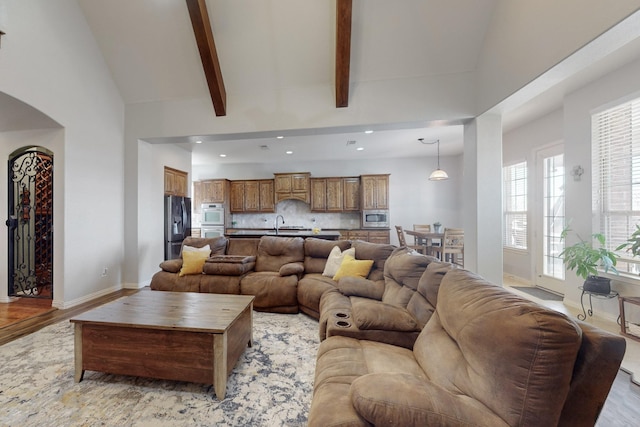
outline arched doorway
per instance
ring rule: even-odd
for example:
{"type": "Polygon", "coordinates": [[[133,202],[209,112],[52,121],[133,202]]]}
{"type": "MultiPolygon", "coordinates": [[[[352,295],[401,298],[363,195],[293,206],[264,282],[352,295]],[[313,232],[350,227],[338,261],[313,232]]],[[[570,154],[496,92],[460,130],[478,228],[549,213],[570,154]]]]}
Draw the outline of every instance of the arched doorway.
{"type": "Polygon", "coordinates": [[[10,154],[8,162],[8,231],[8,292],[9,296],[53,299],[53,153],[42,147],[30,146],[21,148],[10,154]]]}

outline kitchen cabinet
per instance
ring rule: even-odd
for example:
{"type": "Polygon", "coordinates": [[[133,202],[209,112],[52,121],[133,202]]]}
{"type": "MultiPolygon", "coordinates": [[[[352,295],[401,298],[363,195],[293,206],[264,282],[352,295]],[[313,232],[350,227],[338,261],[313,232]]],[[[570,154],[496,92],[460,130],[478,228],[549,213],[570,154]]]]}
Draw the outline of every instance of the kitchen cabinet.
{"type": "Polygon", "coordinates": [[[359,177],[346,177],[342,178],[343,182],[343,204],[342,211],[360,211],[360,186],[361,186],[359,177]]]}
{"type": "Polygon", "coordinates": [[[329,178],[311,178],[311,211],[324,212],[334,212],[355,211],[359,211],[359,178],[347,177],[331,177],[329,178]]]}
{"type": "Polygon", "coordinates": [[[165,194],[170,195],[174,195],[179,196],[188,197],[188,173],[186,172],[164,166],[164,190],[165,194]]]}
{"type": "Polygon", "coordinates": [[[373,243],[386,244],[390,243],[390,230],[373,230],[357,229],[355,230],[340,230],[340,240],[359,240],[373,243]]]}
{"type": "Polygon", "coordinates": [[[306,172],[304,173],[280,173],[274,174],[275,203],[288,199],[300,200],[306,203],[310,203],[310,173],[306,172]]]}
{"type": "Polygon", "coordinates": [[[225,179],[215,179],[213,180],[209,180],[195,181],[193,184],[193,206],[194,212],[199,213],[201,212],[201,205],[204,203],[218,203],[222,204],[227,203],[227,197],[229,193],[229,181],[225,179]]]}
{"type": "Polygon", "coordinates": [[[236,213],[257,212],[274,212],[275,208],[273,187],[274,188],[273,180],[245,180],[243,181],[231,181],[230,188],[230,212],[236,213]]]}
{"type": "Polygon", "coordinates": [[[390,232],[387,230],[369,230],[368,242],[374,243],[385,244],[389,244],[390,242],[390,232]]]}
{"type": "Polygon", "coordinates": [[[388,209],[388,198],[389,174],[383,175],[361,175],[362,210],[379,209],[388,209]]]}

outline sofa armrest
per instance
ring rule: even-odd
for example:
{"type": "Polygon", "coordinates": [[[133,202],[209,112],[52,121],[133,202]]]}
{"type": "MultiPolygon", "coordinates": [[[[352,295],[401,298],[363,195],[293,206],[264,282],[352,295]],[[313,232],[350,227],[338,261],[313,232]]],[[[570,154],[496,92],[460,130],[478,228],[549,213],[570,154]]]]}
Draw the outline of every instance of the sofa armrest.
{"type": "Polygon", "coordinates": [[[356,411],[365,419],[373,425],[388,425],[389,420],[393,420],[394,425],[405,426],[453,425],[496,426],[507,426],[506,422],[492,412],[488,408],[469,396],[453,394],[441,387],[427,380],[406,374],[390,373],[372,373],[360,377],[354,380],[350,388],[349,396],[356,411]]]}
{"type": "Polygon", "coordinates": [[[294,262],[290,263],[287,263],[281,266],[279,270],[279,275],[282,276],[298,275],[304,273],[304,264],[301,262],[294,262]]]}
{"type": "Polygon", "coordinates": [[[337,287],[344,296],[354,296],[373,299],[380,301],[384,293],[384,281],[374,281],[360,277],[350,277],[342,277],[338,282],[337,287]]]}
{"type": "Polygon", "coordinates": [[[162,270],[171,273],[177,273],[181,270],[182,264],[183,263],[181,258],[176,259],[168,260],[167,260],[160,263],[159,266],[162,270]]]}
{"type": "Polygon", "coordinates": [[[420,331],[420,327],[415,319],[406,309],[379,301],[355,297],[351,297],[352,306],[351,310],[354,321],[360,330],[379,330],[405,332],[413,332],[420,331]]]}

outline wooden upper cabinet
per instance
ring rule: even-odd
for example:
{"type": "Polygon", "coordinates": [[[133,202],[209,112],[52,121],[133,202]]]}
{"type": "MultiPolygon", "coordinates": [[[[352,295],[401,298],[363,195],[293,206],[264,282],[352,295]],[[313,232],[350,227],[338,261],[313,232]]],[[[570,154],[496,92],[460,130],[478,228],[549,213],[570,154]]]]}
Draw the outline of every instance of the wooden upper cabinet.
{"type": "Polygon", "coordinates": [[[243,181],[232,181],[230,184],[230,212],[244,212],[245,182],[243,181]]]}
{"type": "Polygon", "coordinates": [[[311,178],[310,182],[311,194],[311,211],[326,211],[327,205],[327,182],[325,178],[311,178]]]}
{"type": "Polygon", "coordinates": [[[216,179],[214,180],[209,180],[195,181],[193,184],[193,208],[195,212],[200,213],[202,203],[227,203],[227,198],[229,195],[229,181],[225,179],[216,179]]]}
{"type": "Polygon", "coordinates": [[[306,203],[310,203],[310,173],[282,173],[274,174],[275,198],[276,203],[283,200],[290,199],[300,200],[306,203]]]}
{"type": "Polygon", "coordinates": [[[187,197],[188,195],[188,173],[186,172],[164,166],[164,190],[165,194],[172,195],[187,197]]]}
{"type": "Polygon", "coordinates": [[[230,211],[235,213],[252,212],[272,212],[275,210],[274,195],[274,180],[245,180],[243,181],[232,181],[230,185],[230,211]]]}
{"type": "Polygon", "coordinates": [[[388,198],[389,174],[383,175],[361,175],[362,210],[377,209],[388,209],[388,198]]]}
{"type": "Polygon", "coordinates": [[[360,203],[360,177],[331,177],[329,178],[311,178],[311,210],[321,212],[334,212],[359,211],[360,203]]]}
{"type": "Polygon", "coordinates": [[[327,184],[326,189],[326,210],[330,212],[339,212],[343,211],[343,178],[327,178],[326,180],[327,184]]]}
{"type": "Polygon", "coordinates": [[[360,211],[360,177],[344,177],[343,180],[343,211],[360,211]]]}

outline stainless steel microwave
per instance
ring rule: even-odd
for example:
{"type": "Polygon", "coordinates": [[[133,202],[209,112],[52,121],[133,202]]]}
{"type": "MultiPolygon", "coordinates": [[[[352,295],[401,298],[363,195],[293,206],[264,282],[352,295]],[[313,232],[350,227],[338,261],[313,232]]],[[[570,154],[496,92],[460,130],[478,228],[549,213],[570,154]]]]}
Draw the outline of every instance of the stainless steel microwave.
{"type": "Polygon", "coordinates": [[[362,228],[389,228],[389,210],[363,210],[362,213],[362,228]]]}

